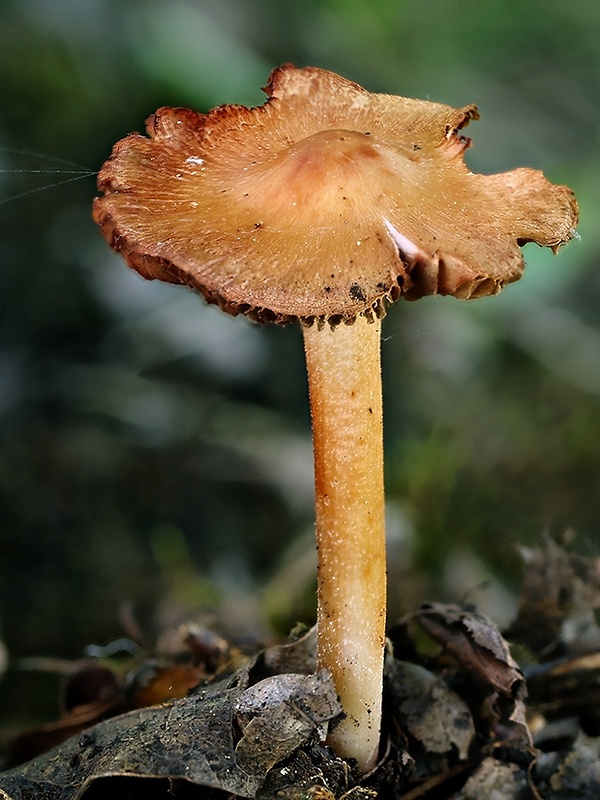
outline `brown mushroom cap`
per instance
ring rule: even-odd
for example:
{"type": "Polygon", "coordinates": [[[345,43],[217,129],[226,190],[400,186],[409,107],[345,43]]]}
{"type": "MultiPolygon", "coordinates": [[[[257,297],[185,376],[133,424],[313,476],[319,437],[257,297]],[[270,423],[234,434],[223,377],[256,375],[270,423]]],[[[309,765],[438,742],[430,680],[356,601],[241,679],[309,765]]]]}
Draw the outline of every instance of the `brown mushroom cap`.
{"type": "Polygon", "coordinates": [[[221,106],[204,115],[187,109],[161,108],[147,122],[148,137],[133,133],[117,143],[100,172],[98,184],[103,196],[95,200],[94,215],[109,243],[143,276],[189,285],[231,314],[244,313],[261,321],[318,320],[351,320],[359,313],[382,312],[383,302],[438,293],[467,298],[492,294],[521,276],[524,267],[520,246],[530,241],[556,249],[573,237],[578,207],[569,188],[551,185],[538,170],[520,169],[494,176],[473,175],[463,162],[463,155],[470,142],[458,132],[478,115],[475,105],[457,109],[436,103],[368,92],[356,84],[328,71],[284,65],[273,72],[265,90],[269,100],[261,107],[221,106]]]}

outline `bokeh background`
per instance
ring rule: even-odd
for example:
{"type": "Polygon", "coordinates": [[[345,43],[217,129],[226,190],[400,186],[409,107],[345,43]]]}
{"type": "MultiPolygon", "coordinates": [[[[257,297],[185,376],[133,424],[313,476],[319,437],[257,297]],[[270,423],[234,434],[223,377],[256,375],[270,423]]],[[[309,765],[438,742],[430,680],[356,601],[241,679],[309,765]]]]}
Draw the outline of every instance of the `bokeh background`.
{"type": "Polygon", "coordinates": [[[184,289],[143,281],[110,252],[89,217],[96,172],[117,139],[134,130],[160,105],[186,105],[203,111],[224,101],[258,105],[270,70],[283,61],[327,67],[374,90],[420,97],[460,106],[476,101],[482,118],[467,131],[475,142],[467,157],[473,171],[498,172],[525,165],[542,169],[552,181],[573,186],[581,205],[580,237],[556,256],[529,244],[526,276],[498,297],[466,303],[438,297],[394,306],[385,321],[383,347],[389,528],[391,618],[411,609],[423,599],[474,600],[503,625],[514,611],[524,548],[535,546],[543,532],[576,531],[576,546],[589,556],[600,548],[600,229],[600,4],[593,0],[293,0],[0,0],[0,631],[10,662],[0,693],[4,720],[18,708],[20,722],[40,714],[42,677],[24,678],[17,661],[32,656],[75,658],[91,643],[104,644],[130,631],[134,618],[150,642],[165,627],[199,614],[239,638],[267,637],[315,614],[311,442],[301,337],[297,328],[264,328],[224,315],[184,289]]]}

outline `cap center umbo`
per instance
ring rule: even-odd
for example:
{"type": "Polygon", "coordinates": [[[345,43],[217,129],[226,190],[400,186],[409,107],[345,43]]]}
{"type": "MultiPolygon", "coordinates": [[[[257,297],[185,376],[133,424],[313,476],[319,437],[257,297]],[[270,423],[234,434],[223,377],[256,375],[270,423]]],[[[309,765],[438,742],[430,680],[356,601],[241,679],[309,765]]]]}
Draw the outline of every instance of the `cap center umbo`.
{"type": "Polygon", "coordinates": [[[318,203],[320,215],[326,210],[328,199],[332,204],[331,211],[339,210],[339,200],[351,200],[364,190],[365,176],[383,156],[369,134],[345,130],[324,130],[307,137],[289,146],[267,161],[260,164],[252,172],[252,179],[257,179],[265,199],[279,208],[318,203]]]}

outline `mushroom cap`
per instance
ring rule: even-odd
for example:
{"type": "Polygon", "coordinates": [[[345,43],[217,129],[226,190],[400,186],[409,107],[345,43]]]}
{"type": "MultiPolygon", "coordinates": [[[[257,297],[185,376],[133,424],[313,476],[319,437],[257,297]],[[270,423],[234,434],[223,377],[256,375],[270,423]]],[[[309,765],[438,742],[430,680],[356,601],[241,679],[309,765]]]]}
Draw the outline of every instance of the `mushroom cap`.
{"type": "Polygon", "coordinates": [[[204,114],[181,108],[161,108],[146,121],[147,136],[134,133],[119,141],[99,174],[94,216],[108,242],[144,277],[189,285],[231,314],[243,313],[260,321],[351,321],[358,314],[383,313],[384,302],[438,293],[468,298],[490,295],[521,276],[524,267],[520,246],[529,241],[556,249],[574,235],[578,206],[569,188],[550,184],[539,171],[523,168],[490,177],[471,173],[462,158],[471,141],[458,132],[479,115],[474,105],[458,109],[436,103],[368,92],[354,82],[322,69],[286,64],[274,70],[265,89],[268,99],[260,108],[225,105],[204,114]]]}

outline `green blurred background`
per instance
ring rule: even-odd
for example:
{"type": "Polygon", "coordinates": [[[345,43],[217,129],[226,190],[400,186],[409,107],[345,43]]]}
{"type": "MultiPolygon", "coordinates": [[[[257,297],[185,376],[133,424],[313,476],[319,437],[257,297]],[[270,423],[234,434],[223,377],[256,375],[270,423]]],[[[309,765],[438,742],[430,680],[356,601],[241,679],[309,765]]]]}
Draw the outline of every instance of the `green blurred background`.
{"type": "MultiPolygon", "coordinates": [[[[594,0],[293,0],[0,0],[0,630],[11,659],[40,655],[75,658],[92,642],[103,644],[123,634],[123,608],[130,608],[150,640],[163,628],[198,613],[213,615],[223,629],[242,637],[266,636],[314,613],[314,564],[310,428],[300,332],[294,328],[263,328],[224,315],[184,289],[144,282],[108,249],[89,217],[96,172],[116,140],[137,129],[159,105],[188,105],[201,111],[224,102],[259,104],[270,69],[284,61],[330,68],[374,91],[409,95],[457,105],[477,102],[482,118],[468,130],[475,144],[466,156],[473,171],[496,172],[527,164],[575,190],[581,205],[580,239],[555,256],[529,244],[526,277],[497,297],[466,303],[438,297],[394,306],[385,322],[383,346],[389,527],[391,618],[427,599],[474,599],[503,624],[514,610],[523,546],[533,547],[543,531],[574,529],[582,552],[598,552],[600,508],[600,233],[598,229],[600,140],[600,4],[594,0]]],[[[19,678],[8,674],[0,701],[9,707],[19,678]]]]}

